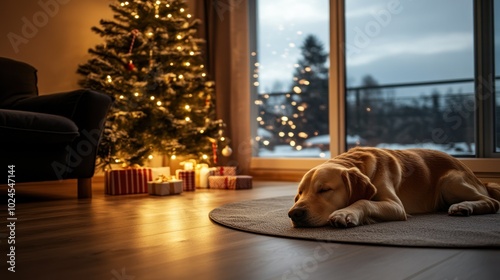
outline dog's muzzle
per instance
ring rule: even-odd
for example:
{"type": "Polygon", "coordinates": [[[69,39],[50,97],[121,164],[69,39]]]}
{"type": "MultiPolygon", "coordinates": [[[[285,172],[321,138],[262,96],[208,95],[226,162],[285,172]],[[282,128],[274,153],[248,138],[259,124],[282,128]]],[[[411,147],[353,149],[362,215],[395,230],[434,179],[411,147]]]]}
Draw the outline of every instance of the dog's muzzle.
{"type": "Polygon", "coordinates": [[[293,207],[288,213],[289,218],[297,225],[303,224],[306,220],[307,216],[307,210],[303,207],[293,207]]]}

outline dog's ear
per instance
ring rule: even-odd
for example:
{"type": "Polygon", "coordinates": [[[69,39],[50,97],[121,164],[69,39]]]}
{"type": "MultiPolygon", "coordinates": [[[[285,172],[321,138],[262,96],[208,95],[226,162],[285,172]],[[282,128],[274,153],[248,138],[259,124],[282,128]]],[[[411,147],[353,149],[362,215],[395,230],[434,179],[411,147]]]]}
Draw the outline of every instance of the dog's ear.
{"type": "Polygon", "coordinates": [[[349,205],[359,200],[364,199],[369,200],[375,195],[377,191],[375,186],[371,182],[367,176],[360,172],[358,168],[351,168],[342,172],[341,176],[344,183],[348,191],[349,199],[349,205]]]}

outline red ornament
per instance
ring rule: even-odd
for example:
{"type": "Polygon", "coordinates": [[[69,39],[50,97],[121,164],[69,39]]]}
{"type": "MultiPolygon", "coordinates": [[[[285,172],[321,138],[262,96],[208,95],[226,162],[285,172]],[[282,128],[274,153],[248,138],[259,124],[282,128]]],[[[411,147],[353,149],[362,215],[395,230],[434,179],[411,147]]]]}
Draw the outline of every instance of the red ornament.
{"type": "Polygon", "coordinates": [[[135,70],[136,69],[135,65],[134,65],[132,60],[130,60],[127,66],[127,69],[131,71],[135,70]]]}

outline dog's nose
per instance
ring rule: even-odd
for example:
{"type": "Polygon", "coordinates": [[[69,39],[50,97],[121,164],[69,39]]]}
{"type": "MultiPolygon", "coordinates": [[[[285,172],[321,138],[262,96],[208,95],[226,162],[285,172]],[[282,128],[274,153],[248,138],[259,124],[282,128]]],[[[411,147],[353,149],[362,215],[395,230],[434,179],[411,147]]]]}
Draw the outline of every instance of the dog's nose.
{"type": "Polygon", "coordinates": [[[299,222],[303,220],[305,218],[306,214],[306,210],[303,208],[297,208],[299,207],[291,209],[288,213],[289,218],[290,218],[295,222],[299,222]]]}

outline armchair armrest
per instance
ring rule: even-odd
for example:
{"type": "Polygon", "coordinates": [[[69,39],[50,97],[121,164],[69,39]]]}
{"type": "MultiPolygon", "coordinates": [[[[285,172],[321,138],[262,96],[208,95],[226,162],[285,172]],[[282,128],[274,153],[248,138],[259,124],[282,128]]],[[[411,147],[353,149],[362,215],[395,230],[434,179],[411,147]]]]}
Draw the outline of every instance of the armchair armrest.
{"type": "Polygon", "coordinates": [[[79,128],[79,130],[96,128],[101,125],[100,122],[106,114],[112,102],[112,98],[106,95],[90,90],[81,89],[68,92],[51,94],[49,95],[36,96],[23,99],[10,106],[10,109],[50,114],[63,116],[72,120],[79,128]]]}

